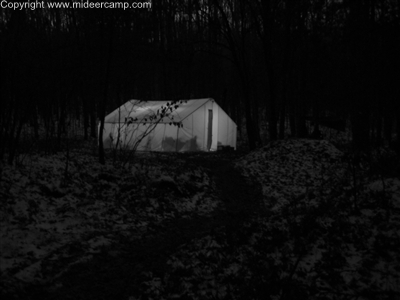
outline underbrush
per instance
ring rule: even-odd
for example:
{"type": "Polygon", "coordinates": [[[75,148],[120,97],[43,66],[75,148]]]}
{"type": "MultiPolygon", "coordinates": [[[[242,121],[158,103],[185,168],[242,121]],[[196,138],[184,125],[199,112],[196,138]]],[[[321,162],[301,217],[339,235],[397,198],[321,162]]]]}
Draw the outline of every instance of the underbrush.
{"type": "Polygon", "coordinates": [[[67,272],[73,266],[89,260],[114,244],[118,244],[122,240],[140,240],[143,235],[154,234],[164,223],[177,218],[189,218],[209,215],[220,204],[214,193],[214,187],[208,174],[204,169],[173,156],[140,156],[123,168],[111,162],[104,165],[99,164],[96,157],[91,154],[91,145],[87,143],[86,147],[78,147],[67,152],[60,152],[50,155],[43,153],[31,154],[14,166],[2,165],[2,179],[0,183],[0,233],[1,245],[0,266],[3,296],[12,297],[24,294],[30,286],[47,285],[67,272]]]}
{"type": "Polygon", "coordinates": [[[378,171],[373,168],[388,156],[377,156],[373,161],[349,155],[343,155],[325,142],[301,140],[274,143],[253,153],[239,161],[238,165],[250,180],[260,182],[263,186],[266,213],[257,213],[239,230],[233,233],[222,229],[182,247],[168,261],[171,270],[161,276],[150,273],[141,296],[131,297],[135,299],[352,299],[398,299],[400,295],[400,256],[398,250],[400,246],[400,180],[392,175],[395,156],[389,156],[391,163],[378,171]]]}
{"type": "MultiPolygon", "coordinates": [[[[259,184],[263,193],[263,207],[254,211],[241,227],[234,227],[229,224],[217,227],[203,236],[191,239],[167,255],[166,264],[139,271],[140,283],[131,289],[125,285],[127,299],[358,299],[400,299],[400,200],[399,159],[396,153],[387,149],[374,150],[369,156],[345,154],[325,141],[301,140],[276,141],[240,159],[236,153],[188,153],[182,154],[138,153],[126,167],[112,161],[112,152],[107,154],[108,162],[105,166],[99,165],[89,146],[71,151],[67,157],[65,151],[50,157],[35,155],[18,167],[4,166],[0,192],[2,196],[1,220],[1,238],[7,239],[6,247],[2,248],[2,273],[3,289],[9,289],[7,296],[18,295],[15,289],[23,283],[32,282],[20,295],[27,295],[41,284],[68,273],[70,267],[79,266],[84,270],[93,255],[118,256],[110,246],[127,239],[139,244],[144,234],[162,235],[163,225],[174,219],[188,220],[197,216],[209,216],[222,202],[217,198],[216,187],[206,167],[219,165],[224,160],[237,159],[235,166],[248,182],[247,188],[259,184]]],[[[117,294],[116,283],[103,298],[117,294]]],[[[132,261],[132,265],[141,267],[142,261],[132,261]]],[[[250,204],[260,199],[241,199],[250,204]]],[[[86,286],[79,286],[74,292],[78,293],[86,286]]],[[[230,193],[231,201],[238,201],[230,193]]],[[[126,276],[133,276],[128,268],[126,276]]],[[[83,293],[89,298],[89,289],[83,293]]]]}

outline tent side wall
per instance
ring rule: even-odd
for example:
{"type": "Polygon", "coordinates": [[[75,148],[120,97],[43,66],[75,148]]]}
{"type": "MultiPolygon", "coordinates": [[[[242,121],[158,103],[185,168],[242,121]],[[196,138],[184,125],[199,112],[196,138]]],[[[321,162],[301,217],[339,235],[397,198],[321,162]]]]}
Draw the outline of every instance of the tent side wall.
{"type": "Polygon", "coordinates": [[[222,108],[217,105],[218,115],[218,122],[217,129],[218,127],[217,138],[217,146],[230,146],[236,149],[237,127],[235,123],[233,121],[225,112],[222,108]]]}
{"type": "Polygon", "coordinates": [[[212,141],[210,151],[216,151],[218,148],[218,146],[230,146],[236,149],[237,127],[235,123],[232,120],[218,104],[214,100],[210,99],[211,101],[207,102],[204,106],[203,115],[204,113],[204,151],[208,151],[207,147],[207,143],[209,128],[209,118],[210,110],[212,110],[212,141]]]}
{"type": "MultiPolygon", "coordinates": [[[[138,145],[137,150],[142,151],[176,151],[180,152],[187,151],[216,151],[219,146],[231,146],[236,148],[236,125],[222,109],[218,105],[213,99],[201,99],[188,105],[194,110],[189,113],[183,111],[176,116],[182,119],[183,128],[165,123],[157,124],[153,131],[144,137],[140,144],[138,145]],[[212,123],[210,124],[211,118],[210,114],[212,114],[212,123]],[[211,142],[209,138],[211,132],[211,142]]],[[[135,140],[143,134],[151,125],[146,125],[135,123],[126,126],[123,122],[132,110],[128,105],[133,102],[131,101],[118,109],[108,116],[109,122],[106,122],[104,126],[103,142],[105,148],[115,148],[119,136],[118,147],[128,148],[132,148],[135,140]],[[118,123],[120,119],[122,123],[118,123]]]]}
{"type": "MultiPolygon", "coordinates": [[[[182,121],[183,127],[179,128],[179,139],[186,142],[186,146],[181,148],[177,151],[209,151],[208,147],[209,117],[209,110],[213,110],[214,104],[212,99],[209,99],[200,106],[182,121]]],[[[214,132],[215,125],[214,127],[214,118],[212,126],[214,132]]],[[[211,144],[211,149],[213,148],[211,144]]]]}
{"type": "Polygon", "coordinates": [[[104,133],[103,138],[104,148],[115,148],[118,140],[118,148],[123,148],[132,149],[135,145],[138,138],[143,138],[137,146],[137,151],[176,151],[176,140],[178,127],[163,123],[157,124],[154,128],[147,133],[151,124],[144,125],[139,123],[134,123],[126,126],[122,123],[106,123],[104,127],[104,133]]]}

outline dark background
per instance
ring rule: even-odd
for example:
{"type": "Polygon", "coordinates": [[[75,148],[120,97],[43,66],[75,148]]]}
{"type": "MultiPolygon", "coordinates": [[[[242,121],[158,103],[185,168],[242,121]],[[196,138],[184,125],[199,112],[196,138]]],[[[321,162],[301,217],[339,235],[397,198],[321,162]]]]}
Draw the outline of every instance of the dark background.
{"type": "Polygon", "coordinates": [[[276,0],[262,1],[240,0],[154,0],[151,9],[48,9],[0,10],[1,103],[0,108],[0,158],[12,162],[16,154],[30,141],[53,140],[80,135],[87,139],[96,135],[97,120],[131,98],[147,100],[213,97],[238,125],[239,135],[250,150],[265,142],[290,136],[307,138],[320,124],[342,130],[345,124],[351,126],[354,148],[367,149],[372,145],[397,142],[400,134],[400,3],[394,0],[331,0],[276,0]],[[312,130],[306,126],[308,120],[314,123],[312,130]]]}

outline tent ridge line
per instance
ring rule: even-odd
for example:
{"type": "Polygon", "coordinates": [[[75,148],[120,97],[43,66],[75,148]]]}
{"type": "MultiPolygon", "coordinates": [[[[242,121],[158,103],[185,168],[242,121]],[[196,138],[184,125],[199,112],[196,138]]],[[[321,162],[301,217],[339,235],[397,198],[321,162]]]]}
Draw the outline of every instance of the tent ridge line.
{"type": "MultiPolygon", "coordinates": [[[[169,100],[165,100],[168,101],[192,101],[203,100],[207,99],[207,101],[194,110],[191,114],[187,115],[185,118],[181,119],[181,123],[183,121],[199,109],[206,104],[211,101],[216,101],[212,98],[200,98],[198,99],[193,99],[169,100]]],[[[160,101],[158,100],[142,100],[133,99],[128,101],[128,102],[135,101],[149,102],[154,101],[160,101]]],[[[113,121],[115,122],[106,122],[104,123],[111,124],[117,124],[121,122],[113,121]]],[[[132,124],[140,124],[143,122],[139,121],[133,121],[132,124]]],[[[159,124],[168,124],[172,122],[170,122],[159,122],[159,124]]]]}

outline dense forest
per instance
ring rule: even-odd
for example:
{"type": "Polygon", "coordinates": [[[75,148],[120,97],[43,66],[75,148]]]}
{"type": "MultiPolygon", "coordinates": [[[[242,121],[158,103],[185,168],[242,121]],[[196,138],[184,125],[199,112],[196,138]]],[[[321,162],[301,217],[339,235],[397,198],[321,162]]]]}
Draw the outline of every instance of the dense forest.
{"type": "Polygon", "coordinates": [[[291,136],[298,137],[317,136],[319,123],[340,130],[351,128],[354,145],[357,149],[367,149],[371,145],[398,142],[400,131],[400,3],[394,0],[277,0],[261,1],[239,0],[160,0],[152,2],[151,8],[139,9],[52,9],[46,8],[15,10],[3,7],[0,12],[1,67],[0,158],[12,164],[17,154],[42,142],[51,150],[60,147],[61,140],[78,136],[85,138],[96,137],[98,122],[110,111],[130,99],[185,99],[207,97],[213,97],[238,125],[239,136],[250,150],[269,141],[291,136]]]}
{"type": "MultiPolygon", "coordinates": [[[[153,0],[146,8],[114,9],[67,8],[75,1],[67,0],[63,8],[35,7],[12,10],[13,3],[40,3],[0,1],[0,299],[45,299],[176,299],[385,300],[400,299],[400,0],[153,0]],[[207,142],[207,152],[135,152],[137,148],[119,152],[120,126],[115,149],[104,151],[101,133],[108,114],[130,100],[168,100],[168,104],[149,119],[153,125],[188,99],[213,98],[238,125],[236,151],[222,144],[211,152],[211,137],[207,142]]],[[[125,124],[148,122],[138,114],[141,120],[125,117],[125,124]]],[[[183,126],[182,122],[174,122],[172,116],[169,125],[183,126]]],[[[215,136],[208,125],[208,137],[215,136]]],[[[196,145],[196,136],[188,143],[196,145]]],[[[207,121],[213,116],[209,109],[207,121]]]]}

